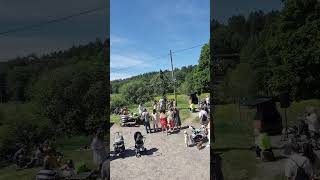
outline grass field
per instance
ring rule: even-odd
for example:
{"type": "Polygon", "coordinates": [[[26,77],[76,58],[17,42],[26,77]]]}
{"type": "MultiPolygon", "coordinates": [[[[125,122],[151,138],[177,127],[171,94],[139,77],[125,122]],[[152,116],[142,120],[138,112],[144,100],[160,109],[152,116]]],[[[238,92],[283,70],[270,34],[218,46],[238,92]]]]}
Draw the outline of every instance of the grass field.
{"type": "MultiPolygon", "coordinates": [[[[214,146],[215,150],[224,154],[222,155],[223,161],[223,172],[226,179],[231,180],[235,179],[240,180],[251,179],[254,177],[260,177],[261,175],[256,174],[257,171],[256,167],[257,163],[262,163],[256,160],[254,152],[247,150],[254,143],[253,132],[253,124],[252,120],[254,116],[255,109],[241,108],[239,113],[239,105],[229,104],[231,105],[219,105],[215,107],[216,111],[215,112],[214,119],[216,142],[214,146]]],[[[309,106],[320,107],[320,100],[308,100],[306,101],[296,102],[292,103],[291,107],[287,109],[288,120],[288,124],[291,125],[295,123],[297,115],[302,112],[305,108],[309,106]]],[[[278,106],[279,112],[283,115],[283,110],[278,106]]],[[[277,177],[277,179],[281,179],[284,177],[277,177]]]]}
{"type": "MultiPolygon", "coordinates": [[[[177,103],[178,107],[180,110],[180,116],[182,121],[189,117],[190,113],[188,107],[189,109],[189,97],[186,95],[177,95],[177,103]]],[[[119,115],[110,115],[110,120],[111,122],[116,124],[120,124],[120,119],[119,115]]],[[[129,112],[139,113],[138,112],[138,105],[130,105],[132,106],[128,106],[129,112]]],[[[145,105],[149,112],[152,112],[152,103],[150,102],[146,103],[145,104],[145,105]]],[[[206,95],[209,95],[209,93],[203,93],[202,95],[201,93],[200,99],[204,99],[206,95]]],[[[174,99],[174,95],[168,95],[167,98],[170,99],[174,99]]],[[[154,99],[158,100],[162,97],[159,96],[154,99]]],[[[197,120],[196,118],[195,120],[197,120]]]]}
{"type": "MultiPolygon", "coordinates": [[[[90,137],[80,136],[76,136],[78,137],[67,138],[61,139],[57,141],[57,149],[62,151],[64,154],[64,161],[67,161],[68,159],[72,159],[76,165],[82,162],[87,164],[89,168],[93,168],[94,167],[92,163],[92,152],[90,151],[77,151],[78,148],[82,146],[88,144],[90,144],[91,139],[90,137]]],[[[0,180],[30,180],[35,179],[35,175],[39,170],[41,168],[34,168],[23,170],[16,171],[15,165],[11,165],[0,169],[0,180]]]]}

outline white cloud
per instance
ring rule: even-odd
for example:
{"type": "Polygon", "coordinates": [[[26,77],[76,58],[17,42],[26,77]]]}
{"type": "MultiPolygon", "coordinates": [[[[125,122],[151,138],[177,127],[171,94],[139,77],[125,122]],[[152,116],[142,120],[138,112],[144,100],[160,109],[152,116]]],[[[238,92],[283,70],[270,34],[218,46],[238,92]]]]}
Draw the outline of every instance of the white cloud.
{"type": "Polygon", "coordinates": [[[135,68],[140,68],[149,67],[150,65],[148,62],[149,59],[146,56],[140,55],[131,54],[127,55],[117,54],[111,53],[110,58],[110,67],[114,69],[119,68],[126,68],[130,67],[135,68]]]}
{"type": "Polygon", "coordinates": [[[110,45],[112,46],[123,45],[128,44],[131,42],[126,38],[111,34],[110,37],[110,45]]]}
{"type": "Polygon", "coordinates": [[[112,73],[111,71],[110,76],[110,80],[113,81],[111,80],[123,79],[131,77],[133,75],[126,73],[112,73]]]}

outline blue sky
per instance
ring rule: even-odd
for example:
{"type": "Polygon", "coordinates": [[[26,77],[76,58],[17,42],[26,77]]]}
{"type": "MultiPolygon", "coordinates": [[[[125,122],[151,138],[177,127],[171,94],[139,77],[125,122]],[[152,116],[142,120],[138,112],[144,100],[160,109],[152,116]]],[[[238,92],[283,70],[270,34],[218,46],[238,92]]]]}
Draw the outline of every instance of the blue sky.
{"type": "MultiPolygon", "coordinates": [[[[111,51],[110,60],[111,72],[110,76],[111,80],[125,78],[147,72],[171,68],[168,54],[170,49],[174,51],[177,50],[191,47],[208,42],[210,35],[209,29],[210,21],[210,0],[164,0],[160,1],[140,0],[110,0],[110,31],[111,51]]],[[[197,64],[200,55],[201,45],[199,47],[179,53],[173,55],[174,68],[183,66],[197,64]]]]}

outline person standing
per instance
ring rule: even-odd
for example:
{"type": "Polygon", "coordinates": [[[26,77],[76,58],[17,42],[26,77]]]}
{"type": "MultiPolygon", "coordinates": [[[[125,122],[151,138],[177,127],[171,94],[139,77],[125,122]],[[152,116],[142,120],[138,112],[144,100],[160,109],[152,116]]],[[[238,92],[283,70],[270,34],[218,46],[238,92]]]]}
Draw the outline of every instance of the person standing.
{"type": "Polygon", "coordinates": [[[164,108],[164,103],[165,103],[163,98],[160,98],[159,102],[159,106],[160,110],[163,110],[164,108]]]}
{"type": "Polygon", "coordinates": [[[202,108],[199,113],[200,124],[202,125],[206,125],[207,123],[208,117],[208,113],[204,110],[206,109],[202,108]]]}
{"type": "Polygon", "coordinates": [[[139,116],[140,115],[142,115],[144,108],[141,102],[138,107],[139,116]]]}
{"type": "Polygon", "coordinates": [[[169,109],[168,113],[167,111],[167,117],[169,118],[167,118],[169,126],[170,126],[170,130],[172,133],[174,126],[174,122],[173,113],[172,109],[169,109]]]}
{"type": "Polygon", "coordinates": [[[210,99],[208,95],[207,95],[205,99],[206,105],[209,106],[210,104],[210,99]]]}
{"type": "Polygon", "coordinates": [[[175,122],[175,128],[176,126],[179,131],[181,129],[181,125],[180,112],[179,111],[175,106],[173,110],[175,122]]]}
{"type": "Polygon", "coordinates": [[[144,121],[144,124],[147,134],[150,132],[151,134],[150,119],[150,115],[146,108],[145,108],[142,114],[142,117],[144,121]]]}
{"type": "Polygon", "coordinates": [[[285,167],[285,176],[286,176],[288,180],[303,179],[307,179],[311,180],[313,175],[313,172],[311,164],[309,160],[305,157],[299,154],[299,147],[295,145],[292,144],[291,147],[293,153],[292,154],[287,161],[285,167]]]}
{"type": "Polygon", "coordinates": [[[98,129],[96,134],[91,144],[91,147],[93,151],[93,160],[95,165],[98,166],[98,170],[100,173],[102,165],[107,158],[108,156],[106,149],[106,147],[104,143],[104,135],[102,131],[102,129],[98,129]]]}
{"type": "Polygon", "coordinates": [[[210,121],[209,121],[206,127],[208,134],[207,133],[208,141],[207,147],[210,147],[210,121]]]}
{"type": "Polygon", "coordinates": [[[158,126],[159,121],[159,117],[157,112],[156,109],[153,109],[153,122],[154,132],[158,131],[159,127],[158,126]]]}
{"type": "Polygon", "coordinates": [[[154,99],[153,105],[153,109],[156,110],[157,110],[157,105],[158,107],[157,103],[156,99],[155,101],[154,99]]]}
{"type": "Polygon", "coordinates": [[[161,110],[160,113],[160,120],[162,132],[164,133],[165,130],[168,136],[167,121],[167,117],[165,113],[165,110],[161,110]]]}

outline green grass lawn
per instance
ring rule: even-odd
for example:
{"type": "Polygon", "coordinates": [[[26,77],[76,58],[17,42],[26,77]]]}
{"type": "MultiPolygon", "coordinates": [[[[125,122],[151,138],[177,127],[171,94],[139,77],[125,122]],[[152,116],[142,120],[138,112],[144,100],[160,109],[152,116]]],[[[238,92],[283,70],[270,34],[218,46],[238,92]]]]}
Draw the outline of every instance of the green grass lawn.
{"type": "MultiPolygon", "coordinates": [[[[255,159],[255,153],[251,151],[247,150],[254,143],[253,132],[253,120],[255,109],[242,108],[239,111],[239,105],[230,104],[228,105],[219,105],[215,107],[216,111],[215,112],[214,119],[216,142],[214,146],[217,152],[222,152],[223,164],[222,163],[223,173],[226,179],[235,179],[239,180],[250,179],[256,176],[256,165],[260,162],[255,159]]],[[[305,100],[307,101],[295,102],[287,109],[288,120],[289,124],[293,125],[296,121],[296,116],[304,110],[307,106],[312,106],[320,108],[320,100],[305,100]]],[[[283,118],[283,109],[280,108],[278,103],[278,109],[283,118]]],[[[275,180],[284,178],[282,177],[278,177],[275,180]]],[[[284,124],[284,118],[283,121],[284,124]]]]}
{"type": "MultiPolygon", "coordinates": [[[[178,107],[180,110],[180,115],[182,122],[190,116],[189,107],[189,97],[186,95],[177,95],[177,103],[178,107]]],[[[120,119],[119,115],[110,115],[110,122],[120,125],[120,119]]],[[[131,112],[138,113],[138,105],[131,105],[127,107],[130,113],[131,112]]],[[[148,111],[151,112],[152,112],[153,109],[152,104],[150,101],[149,103],[145,103],[145,105],[148,111]]],[[[174,97],[174,95],[167,95],[168,99],[173,99],[174,97]]],[[[200,96],[204,98],[209,93],[205,93],[200,96]]],[[[162,97],[158,96],[154,98],[157,100],[158,100],[162,97]]]]}

